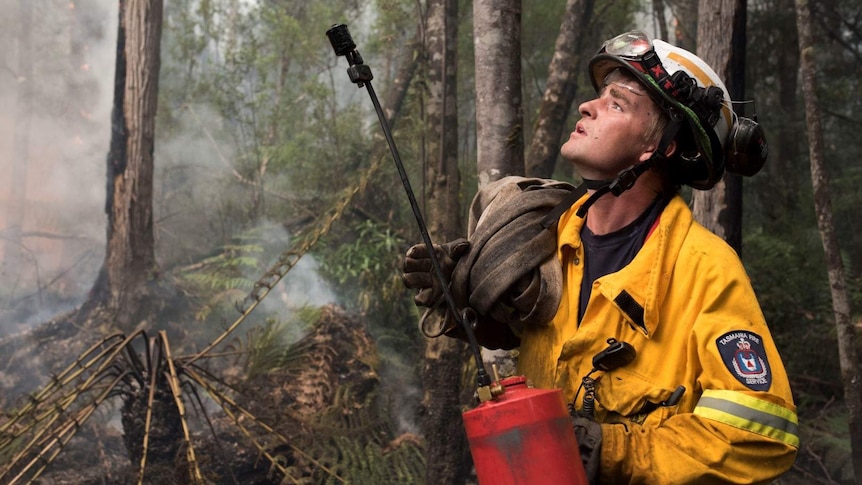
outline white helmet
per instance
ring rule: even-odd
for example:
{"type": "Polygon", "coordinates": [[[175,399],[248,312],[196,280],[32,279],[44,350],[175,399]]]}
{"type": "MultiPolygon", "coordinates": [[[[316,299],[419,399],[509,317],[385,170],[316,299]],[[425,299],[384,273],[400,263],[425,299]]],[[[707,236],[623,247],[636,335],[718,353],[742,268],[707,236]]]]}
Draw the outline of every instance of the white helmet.
{"type": "Polygon", "coordinates": [[[752,120],[736,117],[724,84],[710,66],[690,52],[659,40],[652,41],[643,31],[632,31],[606,41],[597,55],[590,61],[589,70],[593,87],[599,92],[607,75],[614,69],[623,68],[634,75],[648,90],[651,96],[670,117],[672,122],[682,123],[676,139],[679,146],[670,161],[671,176],[675,182],[703,190],[713,187],[721,178],[725,170],[726,146],[733,144],[731,151],[737,157],[727,163],[728,171],[750,176],[759,171],[765,161],[767,149],[762,129],[752,120]],[[744,145],[740,150],[735,142],[728,142],[740,132],[738,120],[743,120],[744,145]]]}

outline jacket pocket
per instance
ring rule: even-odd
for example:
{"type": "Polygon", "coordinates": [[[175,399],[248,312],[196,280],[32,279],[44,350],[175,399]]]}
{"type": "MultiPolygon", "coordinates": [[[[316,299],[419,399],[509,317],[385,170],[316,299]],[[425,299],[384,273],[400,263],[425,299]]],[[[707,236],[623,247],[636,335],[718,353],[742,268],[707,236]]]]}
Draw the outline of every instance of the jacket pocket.
{"type": "Polygon", "coordinates": [[[675,413],[676,407],[665,405],[676,389],[655,382],[647,377],[632,371],[621,368],[603,375],[597,380],[596,393],[596,415],[600,422],[615,422],[654,426],[660,424],[675,413]]]}

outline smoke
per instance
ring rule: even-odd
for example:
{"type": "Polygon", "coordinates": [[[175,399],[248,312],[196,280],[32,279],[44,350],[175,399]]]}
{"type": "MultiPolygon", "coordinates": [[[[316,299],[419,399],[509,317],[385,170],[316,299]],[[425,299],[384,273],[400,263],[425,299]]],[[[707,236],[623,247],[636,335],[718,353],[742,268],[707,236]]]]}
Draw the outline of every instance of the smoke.
{"type": "Polygon", "coordinates": [[[104,253],[105,229],[105,159],[109,140],[117,19],[117,2],[113,0],[55,1],[25,2],[14,0],[1,0],[0,33],[4,47],[0,58],[0,193],[0,335],[19,329],[79,302],[94,281],[104,253]]]}
{"type": "MultiPolygon", "coordinates": [[[[251,317],[252,324],[259,324],[267,318],[275,318],[282,322],[287,322],[304,307],[317,307],[336,302],[336,295],[330,287],[318,274],[318,263],[309,253],[301,258],[273,288],[251,317]]],[[[256,234],[255,239],[263,243],[260,253],[251,255],[270,267],[278,261],[290,238],[290,234],[280,224],[264,221],[249,232],[256,234]]],[[[284,329],[286,342],[294,342],[304,336],[306,329],[302,326],[288,326],[284,329]]],[[[245,272],[244,277],[254,281],[264,274],[258,269],[245,272]]]]}
{"type": "MultiPolygon", "coordinates": [[[[118,8],[117,0],[0,0],[0,38],[5,48],[0,50],[0,337],[23,330],[82,303],[96,279],[104,258],[106,234],[106,160],[111,134],[110,118],[113,100],[118,8]]],[[[154,218],[157,259],[163,268],[186,264],[210,255],[234,240],[240,208],[249,198],[248,186],[233,168],[235,154],[225,127],[230,127],[213,108],[198,104],[185,106],[170,106],[170,118],[157,118],[154,185],[154,218]]],[[[335,299],[316,274],[316,264],[308,254],[279,287],[291,286],[280,298],[268,297],[275,302],[287,298],[292,306],[305,299],[311,304],[335,299]]],[[[290,238],[285,233],[270,235],[275,254],[287,247],[290,238]]],[[[169,54],[163,49],[163,79],[169,54]]],[[[255,281],[262,274],[249,274],[248,278],[255,281]]]]}

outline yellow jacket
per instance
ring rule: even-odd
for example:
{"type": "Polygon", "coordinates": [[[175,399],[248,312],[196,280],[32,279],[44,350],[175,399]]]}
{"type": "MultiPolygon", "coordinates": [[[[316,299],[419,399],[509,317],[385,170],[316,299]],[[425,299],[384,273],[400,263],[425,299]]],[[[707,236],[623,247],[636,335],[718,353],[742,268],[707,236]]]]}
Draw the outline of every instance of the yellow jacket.
{"type": "MultiPolygon", "coordinates": [[[[603,438],[599,482],[612,484],[765,483],[791,467],[799,444],[796,413],[786,373],[744,269],[734,250],[695,221],[683,198],[675,196],[660,215],[658,223],[633,261],[621,270],[596,280],[581,326],[577,325],[578,298],[583,267],[583,250],[579,234],[584,220],[574,215],[581,201],[561,217],[558,228],[558,254],[563,264],[564,284],[563,298],[551,325],[524,327],[521,339],[518,369],[538,388],[561,388],[570,403],[584,377],[592,371],[592,357],[606,347],[609,337],[632,345],[638,354],[629,365],[606,373],[596,372],[596,418],[602,424],[603,438]],[[680,384],[686,388],[677,406],[653,406],[667,400],[680,384]]],[[[580,391],[575,407],[581,409],[584,392],[580,391]]]]}

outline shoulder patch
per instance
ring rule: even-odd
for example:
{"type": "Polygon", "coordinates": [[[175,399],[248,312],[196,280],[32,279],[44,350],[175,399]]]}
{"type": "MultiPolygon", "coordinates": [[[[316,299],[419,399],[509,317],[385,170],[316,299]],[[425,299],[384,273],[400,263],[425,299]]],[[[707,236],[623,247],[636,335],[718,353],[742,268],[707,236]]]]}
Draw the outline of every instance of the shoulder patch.
{"type": "Polygon", "coordinates": [[[766,391],[770,388],[772,376],[763,345],[762,339],[758,334],[747,331],[731,331],[716,339],[716,343],[723,362],[734,377],[748,388],[757,391],[766,391]]]}

